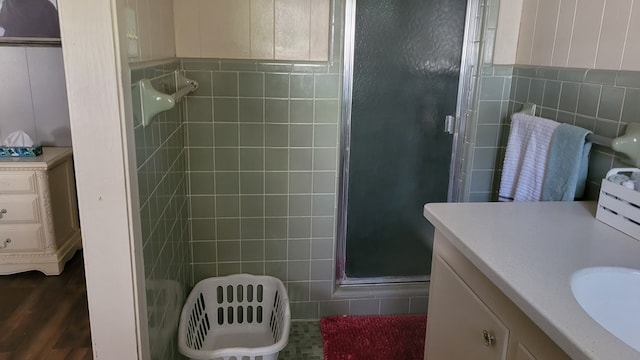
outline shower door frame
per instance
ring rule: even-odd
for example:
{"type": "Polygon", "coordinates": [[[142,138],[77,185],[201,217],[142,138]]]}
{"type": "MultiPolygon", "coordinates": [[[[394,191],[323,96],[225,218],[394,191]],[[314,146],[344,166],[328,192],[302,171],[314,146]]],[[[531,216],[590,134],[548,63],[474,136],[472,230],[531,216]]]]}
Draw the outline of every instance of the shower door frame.
{"type": "MultiPolygon", "coordinates": [[[[412,283],[430,281],[430,276],[397,276],[362,278],[348,278],[346,274],[346,246],[350,147],[352,99],[355,38],[356,0],[345,0],[344,57],[341,112],[342,124],[340,138],[340,148],[339,205],[337,211],[337,227],[336,286],[412,283]]],[[[462,200],[464,166],[465,166],[463,155],[466,130],[472,115],[473,98],[479,53],[483,8],[480,4],[485,0],[467,0],[467,4],[459,78],[450,166],[449,181],[447,196],[448,202],[456,202],[462,200]]]]}

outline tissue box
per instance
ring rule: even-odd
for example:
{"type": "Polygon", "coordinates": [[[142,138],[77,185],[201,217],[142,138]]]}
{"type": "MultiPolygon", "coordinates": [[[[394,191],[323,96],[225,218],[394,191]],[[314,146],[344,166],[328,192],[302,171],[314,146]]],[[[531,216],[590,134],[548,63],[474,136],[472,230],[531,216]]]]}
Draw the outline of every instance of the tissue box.
{"type": "Polygon", "coordinates": [[[16,147],[0,146],[0,157],[33,157],[41,155],[43,153],[42,146],[22,147],[16,147]]]}

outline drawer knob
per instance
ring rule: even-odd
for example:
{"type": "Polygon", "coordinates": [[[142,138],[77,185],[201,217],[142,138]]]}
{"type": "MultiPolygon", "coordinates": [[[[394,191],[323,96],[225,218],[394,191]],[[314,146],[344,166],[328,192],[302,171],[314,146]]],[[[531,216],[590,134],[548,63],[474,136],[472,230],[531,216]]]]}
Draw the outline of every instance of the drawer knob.
{"type": "Polygon", "coordinates": [[[483,330],[482,334],[483,336],[484,345],[489,347],[495,344],[495,340],[496,340],[494,335],[490,334],[487,330],[483,330]]]}
{"type": "Polygon", "coordinates": [[[0,219],[2,219],[3,215],[7,213],[7,210],[8,209],[4,208],[0,210],[0,219]]]}
{"type": "Polygon", "coordinates": [[[11,238],[6,238],[8,239],[5,239],[0,247],[0,249],[3,249],[7,248],[8,244],[11,243],[11,238]]]}

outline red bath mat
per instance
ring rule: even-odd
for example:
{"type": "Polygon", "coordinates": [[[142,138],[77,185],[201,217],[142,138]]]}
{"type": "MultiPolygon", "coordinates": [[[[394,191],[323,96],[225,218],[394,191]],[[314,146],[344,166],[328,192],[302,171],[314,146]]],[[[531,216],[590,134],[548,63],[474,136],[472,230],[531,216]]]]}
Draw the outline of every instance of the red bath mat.
{"type": "Polygon", "coordinates": [[[391,360],[395,359],[404,360],[422,360],[424,355],[424,349],[426,325],[426,315],[396,315],[392,316],[345,316],[329,317],[321,319],[320,323],[323,340],[324,360],[391,360]]]}

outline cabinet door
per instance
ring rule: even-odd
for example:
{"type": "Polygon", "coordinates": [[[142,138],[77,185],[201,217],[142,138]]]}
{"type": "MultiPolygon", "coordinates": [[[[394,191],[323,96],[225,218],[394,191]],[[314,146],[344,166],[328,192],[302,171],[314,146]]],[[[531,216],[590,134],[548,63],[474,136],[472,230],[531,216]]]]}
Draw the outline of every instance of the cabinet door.
{"type": "Polygon", "coordinates": [[[515,356],[511,355],[509,356],[515,360],[569,360],[570,358],[545,334],[534,324],[528,319],[517,319],[518,323],[514,323],[512,328],[512,335],[510,347],[515,348],[515,356]]]}
{"type": "Polygon", "coordinates": [[[6,195],[8,196],[0,195],[0,225],[6,224],[23,223],[31,223],[39,221],[38,204],[39,206],[37,195],[20,195],[16,196],[6,195]]]}
{"type": "Polygon", "coordinates": [[[505,359],[509,334],[509,330],[480,299],[441,257],[436,255],[433,263],[430,289],[425,354],[425,360],[472,359],[477,360],[505,359]],[[493,336],[492,340],[488,341],[485,336],[493,336]]]}
{"type": "Polygon", "coordinates": [[[515,360],[536,360],[536,357],[521,343],[519,343],[516,349],[516,351],[515,360]]]}
{"type": "Polygon", "coordinates": [[[4,171],[0,174],[0,194],[29,194],[37,192],[35,184],[36,182],[35,173],[31,171],[18,172],[4,171]]]}
{"type": "Polygon", "coordinates": [[[42,252],[43,248],[43,234],[42,227],[38,224],[28,224],[24,225],[4,225],[0,226],[0,255],[19,252],[42,252]]]}

